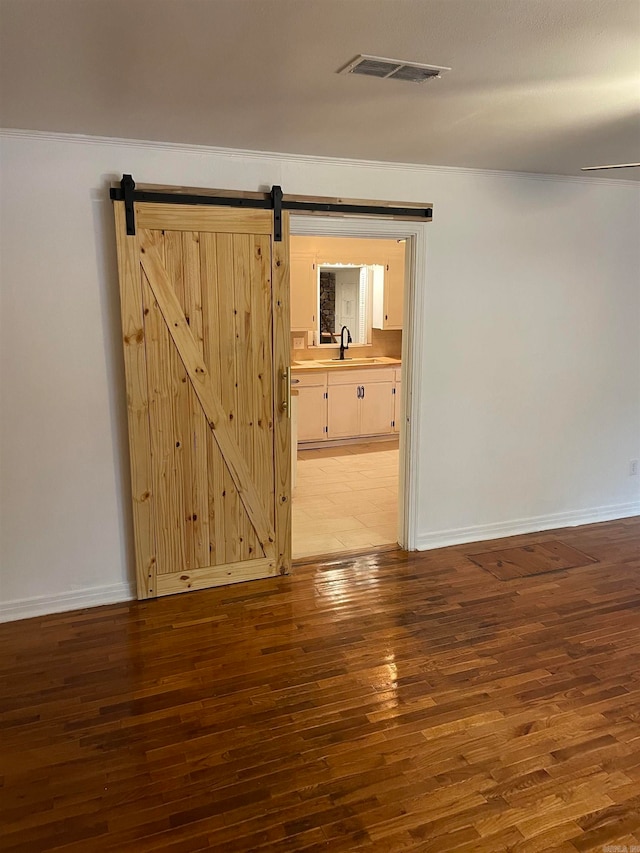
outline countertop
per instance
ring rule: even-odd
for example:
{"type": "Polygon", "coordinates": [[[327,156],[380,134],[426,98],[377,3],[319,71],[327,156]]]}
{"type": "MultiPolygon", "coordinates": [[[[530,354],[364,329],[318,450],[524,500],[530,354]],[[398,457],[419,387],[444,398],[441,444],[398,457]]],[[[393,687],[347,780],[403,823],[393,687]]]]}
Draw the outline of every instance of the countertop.
{"type": "Polygon", "coordinates": [[[317,360],[294,361],[291,367],[291,373],[324,371],[335,370],[379,368],[389,366],[401,367],[401,359],[389,357],[379,356],[366,361],[362,359],[355,358],[351,361],[346,358],[343,361],[337,360],[329,362],[329,360],[317,360]]]}

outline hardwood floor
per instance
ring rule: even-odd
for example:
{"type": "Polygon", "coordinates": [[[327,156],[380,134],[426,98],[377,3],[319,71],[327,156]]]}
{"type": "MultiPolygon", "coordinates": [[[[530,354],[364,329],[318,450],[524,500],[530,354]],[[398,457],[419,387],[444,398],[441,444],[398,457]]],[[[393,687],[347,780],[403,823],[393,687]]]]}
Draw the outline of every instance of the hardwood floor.
{"type": "Polygon", "coordinates": [[[396,551],[299,566],[290,577],[1,625],[1,848],[6,851],[218,851],[495,851],[572,853],[640,843],[640,518],[415,554],[396,551]],[[554,539],[600,561],[557,573],[500,581],[465,555],[554,539]]]}
{"type": "Polygon", "coordinates": [[[292,542],[294,558],[341,553],[357,549],[361,550],[387,544],[398,544],[398,502],[399,456],[397,437],[388,441],[325,447],[312,450],[298,449],[297,481],[292,504],[292,542]]]}

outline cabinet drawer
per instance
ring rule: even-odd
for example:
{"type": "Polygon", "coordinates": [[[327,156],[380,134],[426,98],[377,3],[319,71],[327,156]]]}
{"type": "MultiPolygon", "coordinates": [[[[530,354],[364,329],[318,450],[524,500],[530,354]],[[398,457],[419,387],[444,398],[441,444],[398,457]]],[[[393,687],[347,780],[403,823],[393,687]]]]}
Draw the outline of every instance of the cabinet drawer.
{"type": "Polygon", "coordinates": [[[365,385],[369,383],[393,381],[393,367],[384,367],[382,368],[347,369],[343,368],[333,370],[328,372],[328,386],[334,385],[355,384],[365,385]]]}
{"type": "Polygon", "coordinates": [[[326,387],[327,381],[327,371],[315,371],[312,373],[305,373],[291,372],[291,383],[293,388],[310,387],[315,387],[319,386],[326,387]]]}

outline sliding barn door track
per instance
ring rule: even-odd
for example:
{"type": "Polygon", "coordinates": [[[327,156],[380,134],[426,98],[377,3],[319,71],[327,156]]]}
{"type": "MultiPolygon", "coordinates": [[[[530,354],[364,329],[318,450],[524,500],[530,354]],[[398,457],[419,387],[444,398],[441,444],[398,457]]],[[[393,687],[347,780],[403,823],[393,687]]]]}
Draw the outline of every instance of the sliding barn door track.
{"type": "Polygon", "coordinates": [[[165,188],[146,186],[137,190],[135,182],[130,174],[124,174],[119,187],[111,187],[110,199],[125,202],[126,232],[130,236],[136,234],[135,211],[135,202],[186,205],[203,205],[272,210],[274,218],[274,241],[282,241],[282,211],[303,213],[344,216],[359,216],[418,221],[431,221],[433,212],[431,206],[357,200],[346,200],[317,197],[284,196],[281,186],[273,186],[269,193],[241,193],[224,195],[219,191],[171,191],[165,188]]]}

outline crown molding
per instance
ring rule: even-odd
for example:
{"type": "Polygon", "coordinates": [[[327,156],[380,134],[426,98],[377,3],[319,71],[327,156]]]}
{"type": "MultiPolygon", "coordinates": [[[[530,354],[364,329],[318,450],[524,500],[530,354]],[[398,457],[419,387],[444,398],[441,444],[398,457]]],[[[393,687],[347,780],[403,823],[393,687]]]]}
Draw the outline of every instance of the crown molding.
{"type": "Polygon", "coordinates": [[[243,149],[237,149],[203,145],[87,135],[82,134],[10,128],[0,128],[0,138],[20,138],[54,142],[63,142],[76,144],[105,145],[157,150],[164,150],[188,154],[222,156],[237,159],[247,159],[280,161],[337,167],[374,169],[397,171],[410,171],[426,174],[440,174],[463,175],[490,178],[503,178],[585,184],[593,186],[604,185],[640,189],[640,182],[631,180],[591,175],[566,175],[478,169],[474,168],[345,158],[243,149]]]}

